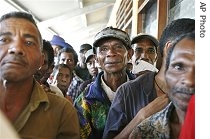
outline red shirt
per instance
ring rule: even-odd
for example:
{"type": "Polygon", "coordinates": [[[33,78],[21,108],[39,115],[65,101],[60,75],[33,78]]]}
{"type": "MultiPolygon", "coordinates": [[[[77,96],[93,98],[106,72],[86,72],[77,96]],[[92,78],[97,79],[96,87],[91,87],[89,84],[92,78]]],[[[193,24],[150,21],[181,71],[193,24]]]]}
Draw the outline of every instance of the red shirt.
{"type": "Polygon", "coordinates": [[[187,112],[186,114],[184,123],[181,130],[179,139],[195,139],[195,95],[193,95],[190,100],[188,106],[187,112]]]}

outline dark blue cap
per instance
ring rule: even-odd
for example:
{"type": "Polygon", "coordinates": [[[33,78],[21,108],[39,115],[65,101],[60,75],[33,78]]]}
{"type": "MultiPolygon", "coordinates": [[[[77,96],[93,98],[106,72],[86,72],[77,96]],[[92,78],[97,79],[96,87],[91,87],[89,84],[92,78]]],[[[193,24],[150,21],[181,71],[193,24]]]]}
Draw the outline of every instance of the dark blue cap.
{"type": "Polygon", "coordinates": [[[51,41],[50,40],[51,45],[57,45],[63,48],[72,48],[72,46],[70,44],[66,43],[64,39],[62,37],[55,35],[54,35],[51,41]]]}

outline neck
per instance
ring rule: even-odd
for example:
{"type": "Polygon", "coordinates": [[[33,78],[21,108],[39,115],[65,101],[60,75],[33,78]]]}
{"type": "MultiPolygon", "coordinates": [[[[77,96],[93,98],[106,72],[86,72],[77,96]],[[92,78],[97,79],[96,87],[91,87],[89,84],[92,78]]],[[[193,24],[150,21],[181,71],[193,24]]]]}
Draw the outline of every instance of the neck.
{"type": "Polygon", "coordinates": [[[116,91],[118,87],[122,84],[127,81],[127,76],[126,72],[114,73],[115,74],[111,73],[112,74],[104,72],[104,74],[103,78],[105,82],[112,90],[112,91],[116,91]]]}
{"type": "Polygon", "coordinates": [[[33,87],[33,79],[22,82],[12,82],[8,81],[5,85],[2,80],[1,82],[0,80],[0,108],[12,122],[13,121],[17,118],[17,116],[24,108],[29,102],[31,94],[33,87]]]}
{"type": "Polygon", "coordinates": [[[184,122],[185,117],[186,113],[187,112],[180,109],[178,109],[176,108],[177,117],[178,117],[180,125],[181,123],[181,126],[184,122]]]}
{"type": "Polygon", "coordinates": [[[170,135],[171,133],[170,137],[173,139],[177,139],[179,137],[182,125],[183,125],[185,114],[185,112],[179,109],[175,108],[172,112],[172,114],[170,118],[170,125],[171,131],[170,135]]]}
{"type": "Polygon", "coordinates": [[[155,77],[155,81],[154,81],[157,93],[158,96],[161,96],[159,95],[167,93],[167,85],[165,79],[165,62],[163,59],[162,65],[159,71],[155,77]]]}

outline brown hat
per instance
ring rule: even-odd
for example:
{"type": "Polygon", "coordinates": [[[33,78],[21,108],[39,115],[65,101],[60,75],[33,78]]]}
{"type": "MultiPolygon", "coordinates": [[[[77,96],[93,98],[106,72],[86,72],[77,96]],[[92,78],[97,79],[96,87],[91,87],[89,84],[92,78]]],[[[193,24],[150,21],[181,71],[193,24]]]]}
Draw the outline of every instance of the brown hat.
{"type": "Polygon", "coordinates": [[[131,47],[131,42],[128,34],[124,31],[117,28],[110,27],[106,27],[108,28],[105,28],[95,35],[94,41],[93,43],[93,47],[98,47],[98,42],[105,38],[114,38],[118,39],[123,42],[123,43],[127,49],[130,49],[131,47]]]}
{"type": "Polygon", "coordinates": [[[153,36],[149,34],[143,33],[141,33],[139,34],[132,39],[131,44],[134,44],[138,42],[138,41],[143,39],[146,38],[152,41],[157,49],[158,45],[158,40],[153,36]]]}

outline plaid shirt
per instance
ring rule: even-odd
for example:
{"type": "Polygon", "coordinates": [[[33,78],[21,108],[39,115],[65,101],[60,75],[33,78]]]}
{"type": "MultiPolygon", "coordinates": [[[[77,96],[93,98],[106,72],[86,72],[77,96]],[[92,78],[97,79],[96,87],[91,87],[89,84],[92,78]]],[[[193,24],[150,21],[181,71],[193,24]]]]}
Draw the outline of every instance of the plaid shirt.
{"type": "Polygon", "coordinates": [[[74,100],[78,97],[81,92],[79,91],[80,89],[79,88],[80,86],[84,81],[75,74],[75,72],[73,72],[73,78],[69,86],[67,93],[67,95],[71,97],[74,103],[74,100]]]}

